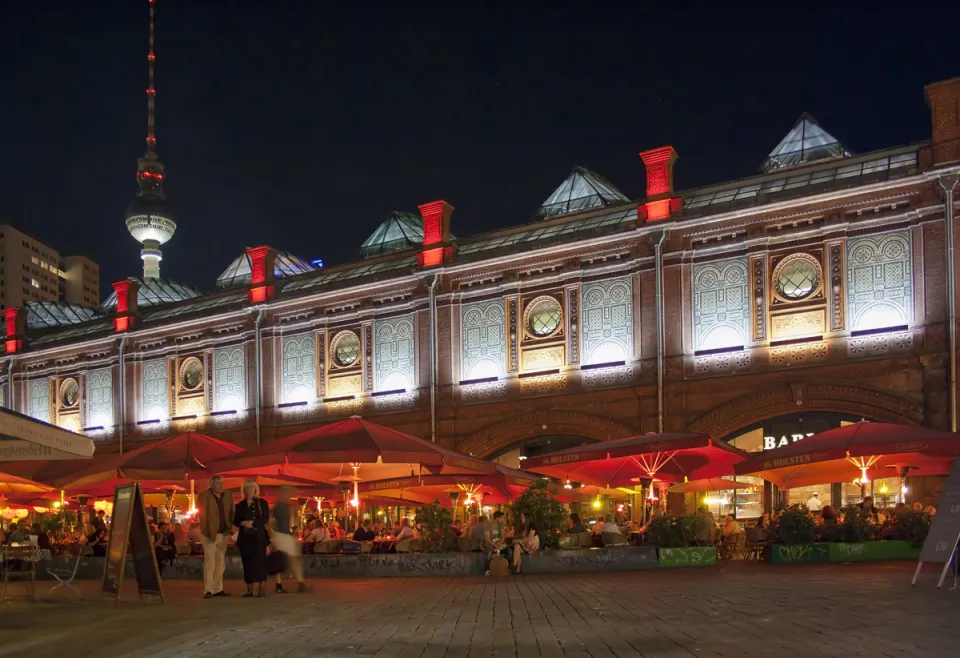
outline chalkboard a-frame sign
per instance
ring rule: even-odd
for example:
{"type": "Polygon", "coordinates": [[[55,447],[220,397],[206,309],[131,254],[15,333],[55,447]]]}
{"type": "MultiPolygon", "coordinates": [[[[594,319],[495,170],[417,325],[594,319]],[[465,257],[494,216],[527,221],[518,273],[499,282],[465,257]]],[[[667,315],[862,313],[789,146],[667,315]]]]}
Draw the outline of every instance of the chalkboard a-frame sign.
{"type": "Polygon", "coordinates": [[[141,602],[147,596],[158,596],[162,604],[163,596],[160,576],[139,482],[116,486],[113,513],[103,579],[102,592],[115,598],[118,603],[123,582],[128,546],[132,549],[133,563],[141,602]]]}
{"type": "Polygon", "coordinates": [[[956,457],[937,506],[937,511],[922,549],[918,564],[911,584],[915,585],[924,561],[944,565],[937,585],[938,589],[942,586],[945,576],[952,562],[956,568],[955,554],[960,538],[960,457],[956,457]]]}

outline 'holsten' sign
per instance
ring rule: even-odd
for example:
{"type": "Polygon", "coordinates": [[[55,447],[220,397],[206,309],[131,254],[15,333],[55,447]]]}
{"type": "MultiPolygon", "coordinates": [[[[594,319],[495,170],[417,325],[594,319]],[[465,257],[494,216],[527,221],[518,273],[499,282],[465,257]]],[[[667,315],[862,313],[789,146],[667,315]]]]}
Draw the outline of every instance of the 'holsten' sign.
{"type": "Polygon", "coordinates": [[[814,432],[809,432],[807,433],[795,433],[788,435],[782,435],[779,439],[774,436],[765,436],[764,439],[763,450],[770,450],[788,445],[789,443],[798,441],[815,434],[814,432]]]}

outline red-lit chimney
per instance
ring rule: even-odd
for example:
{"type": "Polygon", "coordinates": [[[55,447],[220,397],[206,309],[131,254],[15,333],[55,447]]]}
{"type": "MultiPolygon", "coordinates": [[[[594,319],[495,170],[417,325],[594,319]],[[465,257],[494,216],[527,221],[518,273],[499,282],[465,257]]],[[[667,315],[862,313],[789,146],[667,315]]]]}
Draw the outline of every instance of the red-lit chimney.
{"type": "Polygon", "coordinates": [[[25,313],[24,309],[16,307],[9,307],[3,310],[6,326],[5,349],[7,354],[17,353],[23,351],[23,339],[25,335],[25,313]]]}
{"type": "Polygon", "coordinates": [[[442,200],[418,206],[423,220],[423,250],[418,256],[418,262],[421,267],[431,267],[440,265],[444,262],[453,259],[453,247],[449,244],[451,240],[450,229],[450,220],[454,207],[442,200]]]}
{"type": "Polygon", "coordinates": [[[933,162],[934,166],[952,163],[960,160],[960,78],[954,78],[949,80],[933,83],[924,87],[925,98],[931,110],[933,162]]]}
{"type": "Polygon", "coordinates": [[[647,201],[638,208],[640,218],[649,221],[665,219],[680,212],[682,208],[682,198],[670,198],[674,190],[673,179],[673,167],[678,156],[672,145],[641,152],[640,156],[646,168],[646,193],[647,201]]]}
{"type": "Polygon", "coordinates": [[[275,271],[275,263],[277,252],[271,247],[265,245],[247,249],[246,252],[250,261],[251,271],[251,285],[247,295],[252,303],[263,303],[274,297],[276,280],[275,271]]]}
{"type": "Polygon", "coordinates": [[[135,323],[138,305],[138,295],[140,284],[134,281],[128,280],[124,280],[111,284],[117,296],[117,303],[114,323],[116,332],[124,332],[132,329],[135,323]]]}

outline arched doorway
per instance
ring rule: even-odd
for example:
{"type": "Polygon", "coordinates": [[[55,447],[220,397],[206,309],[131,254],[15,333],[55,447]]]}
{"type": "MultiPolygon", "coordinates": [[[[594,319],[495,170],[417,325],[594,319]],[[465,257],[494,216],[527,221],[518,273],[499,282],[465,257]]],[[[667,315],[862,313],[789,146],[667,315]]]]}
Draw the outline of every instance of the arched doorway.
{"type": "Polygon", "coordinates": [[[523,439],[513,444],[504,446],[486,458],[491,461],[511,468],[522,469],[527,458],[540,456],[544,454],[593,442],[592,440],[585,437],[574,435],[546,435],[527,439],[523,439]]]}

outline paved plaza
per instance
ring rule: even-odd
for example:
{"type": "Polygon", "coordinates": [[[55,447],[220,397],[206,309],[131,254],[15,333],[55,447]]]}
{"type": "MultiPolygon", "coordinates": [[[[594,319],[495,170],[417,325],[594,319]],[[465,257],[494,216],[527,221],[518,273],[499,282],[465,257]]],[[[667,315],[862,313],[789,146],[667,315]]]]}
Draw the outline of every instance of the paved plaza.
{"type": "MultiPolygon", "coordinates": [[[[960,591],[935,591],[935,572],[926,571],[916,589],[909,586],[913,563],[776,567],[768,564],[738,564],[716,568],[592,574],[530,575],[500,580],[475,578],[316,580],[311,594],[270,595],[265,599],[240,599],[242,583],[230,582],[233,598],[201,600],[199,582],[167,581],[167,604],[140,604],[131,588],[118,608],[96,596],[98,582],[82,583],[87,600],[80,602],[66,594],[51,603],[0,602],[0,656],[343,656],[362,655],[403,657],[550,656],[700,656],[957,656],[960,651],[960,591]]],[[[44,596],[50,583],[39,583],[44,596]]]]}

